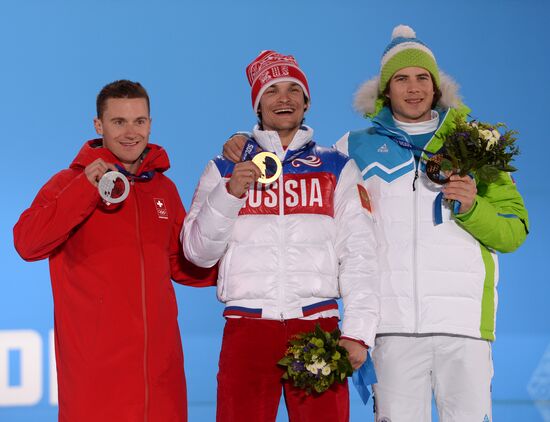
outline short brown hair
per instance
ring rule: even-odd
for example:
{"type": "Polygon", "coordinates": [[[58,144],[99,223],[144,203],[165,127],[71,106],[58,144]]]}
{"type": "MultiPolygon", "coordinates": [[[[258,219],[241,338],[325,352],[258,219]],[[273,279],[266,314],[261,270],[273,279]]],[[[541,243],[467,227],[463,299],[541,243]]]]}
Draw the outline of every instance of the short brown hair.
{"type": "Polygon", "coordinates": [[[97,117],[101,119],[106,107],[106,103],[109,98],[126,98],[130,99],[139,98],[144,98],[147,103],[148,112],[150,112],[150,102],[148,94],[144,87],[138,82],[134,82],[127,80],[117,80],[104,86],[98,95],[96,101],[97,117]]]}

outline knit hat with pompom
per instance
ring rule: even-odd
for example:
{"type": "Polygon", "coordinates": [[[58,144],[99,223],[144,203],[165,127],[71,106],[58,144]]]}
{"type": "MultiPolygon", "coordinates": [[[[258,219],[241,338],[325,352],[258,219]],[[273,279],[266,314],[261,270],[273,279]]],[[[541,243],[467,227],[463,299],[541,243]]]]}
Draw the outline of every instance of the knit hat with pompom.
{"type": "Polygon", "coordinates": [[[362,84],[355,95],[354,106],[356,110],[368,117],[373,117],[378,114],[384,105],[384,92],[392,76],[401,69],[408,67],[422,67],[430,72],[436,85],[442,94],[437,106],[443,108],[452,107],[456,108],[462,105],[458,90],[458,86],[454,80],[439,70],[433,52],[422,42],[416,38],[416,33],[411,27],[404,25],[399,25],[392,31],[392,40],[385,49],[382,58],[379,75],[362,84]]]}
{"type": "Polygon", "coordinates": [[[429,70],[438,88],[440,84],[439,71],[434,55],[431,50],[421,41],[416,37],[416,33],[411,27],[404,25],[400,25],[395,27],[392,33],[392,39],[384,51],[381,63],[379,88],[382,93],[385,89],[387,84],[395,72],[406,67],[420,67],[429,70]]]}

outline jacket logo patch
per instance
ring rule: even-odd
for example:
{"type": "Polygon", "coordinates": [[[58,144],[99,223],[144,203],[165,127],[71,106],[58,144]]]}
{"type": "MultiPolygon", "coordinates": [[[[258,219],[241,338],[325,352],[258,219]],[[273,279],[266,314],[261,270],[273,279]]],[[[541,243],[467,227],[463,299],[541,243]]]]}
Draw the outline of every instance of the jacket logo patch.
{"type": "Polygon", "coordinates": [[[387,144],[384,143],[384,144],[377,149],[377,152],[383,153],[387,153],[389,152],[389,148],[388,148],[387,144]]]}
{"type": "Polygon", "coordinates": [[[321,160],[318,156],[310,155],[305,158],[297,158],[292,161],[292,166],[298,168],[296,167],[301,167],[302,164],[305,165],[312,167],[319,167],[323,164],[321,160]]]}
{"type": "Polygon", "coordinates": [[[358,184],[357,186],[360,199],[361,203],[362,206],[370,212],[372,212],[370,199],[368,193],[366,189],[363,185],[358,184]]]}
{"type": "Polygon", "coordinates": [[[154,198],[154,201],[158,217],[158,218],[163,219],[168,219],[168,212],[165,205],[165,201],[162,199],[158,198],[154,198]]]}

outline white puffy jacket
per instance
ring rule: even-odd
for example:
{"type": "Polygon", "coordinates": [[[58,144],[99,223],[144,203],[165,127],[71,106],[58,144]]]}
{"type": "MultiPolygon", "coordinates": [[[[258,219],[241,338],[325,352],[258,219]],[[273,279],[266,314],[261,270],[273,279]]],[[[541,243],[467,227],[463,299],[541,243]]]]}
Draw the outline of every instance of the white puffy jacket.
{"type": "MultiPolygon", "coordinates": [[[[385,107],[373,120],[373,127],[346,134],[336,145],[338,150],[353,158],[362,171],[365,187],[370,197],[379,247],[381,283],[381,317],[378,334],[410,334],[414,335],[437,334],[457,335],[494,340],[498,299],[497,288],[499,276],[497,251],[508,252],[515,250],[526,238],[528,225],[527,214],[521,197],[508,173],[501,173],[497,181],[488,184],[478,183],[474,206],[466,214],[454,214],[449,203],[443,201],[441,225],[434,224],[435,198],[442,189],[426,177],[424,161],[417,165],[410,149],[403,148],[396,140],[411,142],[408,134],[395,126],[391,111],[385,107]]],[[[454,120],[455,109],[440,110],[440,124],[436,134],[423,148],[433,153],[441,149],[443,140],[437,133],[448,133],[448,124],[454,120]]]]}
{"type": "Polygon", "coordinates": [[[252,187],[244,198],[240,199],[228,193],[226,186],[234,165],[220,156],[209,162],[199,182],[190,211],[185,220],[182,238],[186,257],[199,266],[210,267],[219,262],[218,299],[226,304],[224,315],[283,320],[315,316],[337,308],[336,298],[342,297],[344,306],[342,332],[343,336],[361,341],[372,347],[379,318],[379,277],[377,269],[376,245],[370,215],[362,205],[360,198],[361,175],[354,162],[333,149],[319,147],[312,141],[313,130],[303,125],[285,152],[282,147],[277,132],[254,129],[252,136],[262,149],[276,153],[283,163],[283,172],[277,181],[265,186],[260,184],[252,187]]]}

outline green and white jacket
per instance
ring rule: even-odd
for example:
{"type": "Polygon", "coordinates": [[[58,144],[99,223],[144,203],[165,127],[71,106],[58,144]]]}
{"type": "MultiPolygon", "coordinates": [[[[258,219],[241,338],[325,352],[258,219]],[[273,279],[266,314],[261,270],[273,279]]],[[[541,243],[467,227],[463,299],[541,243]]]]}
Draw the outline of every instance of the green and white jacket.
{"type": "MultiPolygon", "coordinates": [[[[369,198],[378,238],[381,278],[381,319],[377,334],[441,334],[458,335],[494,340],[497,304],[498,264],[497,252],[511,252],[521,245],[528,232],[528,217],[522,198],[509,174],[503,172],[496,183],[477,185],[478,192],[474,206],[468,213],[454,215],[448,203],[443,205],[443,224],[434,225],[434,200],[442,187],[428,180],[422,160],[417,166],[412,152],[397,143],[386,134],[412,142],[407,134],[395,126],[390,109],[384,108],[372,119],[373,127],[359,131],[347,133],[336,145],[337,149],[353,158],[359,166],[369,198]]],[[[453,108],[439,110],[440,120],[438,129],[424,149],[435,153],[442,145],[441,135],[447,132],[457,110],[453,108]]]]}

